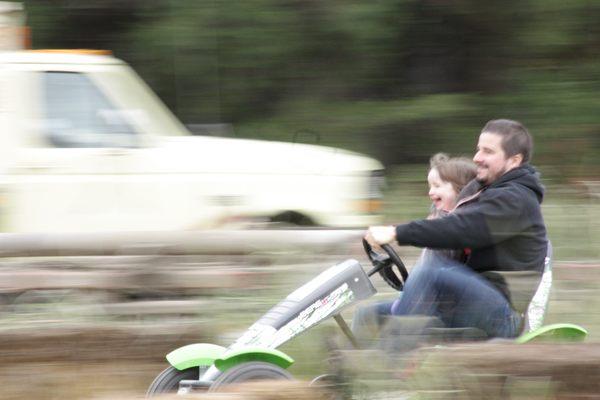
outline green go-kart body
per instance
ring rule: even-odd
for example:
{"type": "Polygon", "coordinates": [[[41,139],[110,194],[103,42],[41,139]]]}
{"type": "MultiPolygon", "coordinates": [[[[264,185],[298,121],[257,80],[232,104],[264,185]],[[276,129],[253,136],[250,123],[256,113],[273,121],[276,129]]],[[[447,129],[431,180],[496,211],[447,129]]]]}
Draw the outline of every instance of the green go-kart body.
{"type": "Polygon", "coordinates": [[[276,349],[291,339],[330,317],[339,318],[339,313],[345,308],[354,303],[371,297],[376,291],[369,278],[358,261],[350,259],[330,267],[307,283],[290,294],[260,318],[228,348],[212,344],[202,343],[188,345],[175,350],[167,355],[167,360],[171,366],[155,379],[149,390],[148,395],[170,392],[188,393],[195,390],[215,390],[220,386],[241,379],[267,379],[292,377],[286,370],[294,361],[291,357],[276,349]]]}
{"type": "Polygon", "coordinates": [[[231,351],[224,347],[207,343],[197,343],[181,347],[170,352],[166,357],[170,365],[179,370],[184,370],[193,367],[209,367],[213,365],[220,371],[224,372],[237,365],[245,362],[258,361],[269,363],[285,369],[289,367],[295,361],[290,357],[277,349],[273,349],[254,347],[248,347],[231,351]]]}

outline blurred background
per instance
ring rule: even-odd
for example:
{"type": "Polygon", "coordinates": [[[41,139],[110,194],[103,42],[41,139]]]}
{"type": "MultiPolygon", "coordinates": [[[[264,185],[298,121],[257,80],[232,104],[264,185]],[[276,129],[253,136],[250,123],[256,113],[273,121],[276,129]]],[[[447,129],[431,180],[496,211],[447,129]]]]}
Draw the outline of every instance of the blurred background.
{"type": "Polygon", "coordinates": [[[430,155],[438,151],[472,154],[476,134],[488,119],[504,117],[520,120],[530,129],[536,140],[535,160],[545,174],[564,182],[598,176],[600,143],[597,89],[599,83],[600,5],[593,1],[489,1],[383,0],[368,4],[361,1],[287,1],[261,0],[243,1],[93,1],[25,1],[34,48],[107,48],[134,67],[185,124],[233,123],[235,136],[292,141],[295,131],[312,131],[320,142],[365,152],[389,165],[426,162],[430,155]]]}
{"type": "Polygon", "coordinates": [[[479,130],[491,118],[511,118],[525,123],[535,139],[534,163],[548,188],[545,206],[547,222],[560,258],[586,259],[600,257],[596,203],[600,196],[600,98],[595,91],[600,84],[600,4],[593,1],[558,2],[543,0],[515,1],[488,1],[384,0],[367,4],[361,1],[338,2],[254,0],[241,3],[225,1],[71,1],[24,1],[34,48],[107,48],[134,68],[186,126],[190,128],[212,126],[208,133],[247,138],[304,142],[336,146],[367,154],[385,163],[388,190],[383,213],[389,222],[421,217],[428,204],[424,196],[414,209],[402,202],[412,193],[426,194],[425,178],[428,158],[437,151],[472,156],[479,130]]]}
{"type": "MultiPolygon", "coordinates": [[[[381,215],[389,223],[424,217],[428,210],[426,179],[429,156],[439,151],[472,157],[477,135],[486,121],[496,118],[518,119],[527,126],[535,139],[534,161],[548,190],[543,211],[555,251],[555,279],[547,322],[574,322],[589,328],[588,349],[562,361],[568,366],[598,363],[600,259],[600,95],[600,3],[594,1],[508,0],[475,1],[403,0],[356,1],[278,0],[212,1],[182,0],[33,0],[24,2],[33,48],[78,48],[107,49],[133,67],[185,125],[200,134],[207,125],[213,135],[329,145],[365,153],[386,165],[386,184],[381,215]]],[[[309,249],[212,256],[117,255],[109,258],[55,257],[44,259],[4,258],[1,265],[4,282],[0,319],[3,398],[22,399],[35,392],[39,398],[88,398],[93,395],[120,392],[141,393],[163,366],[162,355],[179,345],[200,341],[225,344],[286,294],[327,267],[350,256],[365,261],[358,243],[343,243],[320,254],[309,249]],[[45,285],[21,283],[23,290],[13,290],[16,275],[26,283],[33,271],[44,276],[45,285]],[[25,375],[36,374],[38,388],[20,384],[25,375]],[[69,270],[68,279],[55,278],[69,270]]],[[[327,368],[319,357],[331,326],[326,324],[284,349],[299,361],[293,373],[306,378],[327,368]]],[[[537,379],[514,383],[513,398],[522,393],[563,393],[558,384],[537,379]]],[[[416,249],[401,249],[409,265],[417,255],[416,249]]],[[[452,384],[462,389],[469,385],[459,379],[452,384]]],[[[379,282],[382,296],[393,294],[379,282]]],[[[463,398],[453,392],[446,398],[463,398]]],[[[571,394],[578,388],[567,385],[571,394]]]]}

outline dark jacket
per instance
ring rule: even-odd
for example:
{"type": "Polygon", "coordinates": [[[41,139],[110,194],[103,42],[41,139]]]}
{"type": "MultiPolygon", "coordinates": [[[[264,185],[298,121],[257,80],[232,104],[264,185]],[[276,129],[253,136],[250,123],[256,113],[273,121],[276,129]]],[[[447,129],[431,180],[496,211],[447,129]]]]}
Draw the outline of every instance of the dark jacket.
{"type": "Polygon", "coordinates": [[[529,286],[536,286],[543,269],[547,247],[546,232],[540,208],[544,191],[534,167],[524,165],[508,172],[488,186],[481,186],[476,180],[469,183],[460,194],[458,205],[452,213],[438,219],[420,220],[396,226],[396,235],[399,244],[438,249],[458,249],[464,251],[464,260],[467,265],[493,282],[511,300],[511,295],[502,274],[496,274],[495,271],[526,271],[532,273],[535,278],[529,286]]]}

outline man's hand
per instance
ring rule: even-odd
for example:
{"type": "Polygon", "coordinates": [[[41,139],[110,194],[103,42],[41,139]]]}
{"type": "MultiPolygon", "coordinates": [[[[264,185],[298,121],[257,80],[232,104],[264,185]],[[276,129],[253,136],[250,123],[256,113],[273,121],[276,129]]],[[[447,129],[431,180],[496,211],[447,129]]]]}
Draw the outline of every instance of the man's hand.
{"type": "Polygon", "coordinates": [[[396,240],[396,232],[394,226],[372,226],[366,231],[365,238],[370,245],[376,249],[379,249],[381,245],[390,243],[396,240]]]}

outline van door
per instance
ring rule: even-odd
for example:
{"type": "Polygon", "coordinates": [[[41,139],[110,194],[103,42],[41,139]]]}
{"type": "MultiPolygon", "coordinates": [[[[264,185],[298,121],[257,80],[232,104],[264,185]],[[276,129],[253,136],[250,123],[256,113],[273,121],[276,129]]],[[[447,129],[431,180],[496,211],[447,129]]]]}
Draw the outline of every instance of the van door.
{"type": "Polygon", "coordinates": [[[15,231],[105,231],[127,229],[121,222],[115,190],[116,161],[136,145],[137,133],[94,82],[90,75],[70,67],[35,65],[28,65],[29,70],[19,74],[20,84],[13,86],[23,91],[17,95],[23,99],[24,112],[20,117],[19,125],[26,131],[9,174],[10,211],[8,229],[15,231]]]}

